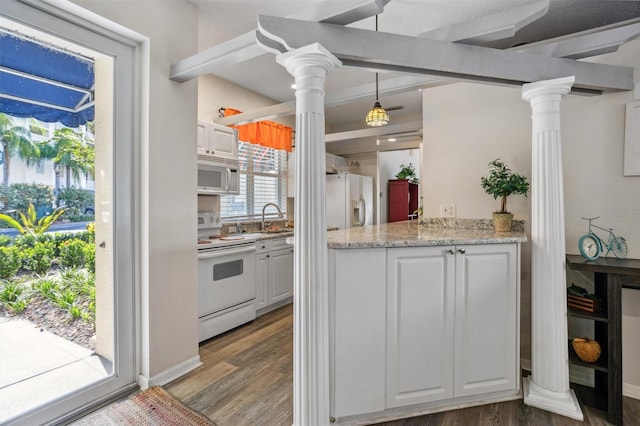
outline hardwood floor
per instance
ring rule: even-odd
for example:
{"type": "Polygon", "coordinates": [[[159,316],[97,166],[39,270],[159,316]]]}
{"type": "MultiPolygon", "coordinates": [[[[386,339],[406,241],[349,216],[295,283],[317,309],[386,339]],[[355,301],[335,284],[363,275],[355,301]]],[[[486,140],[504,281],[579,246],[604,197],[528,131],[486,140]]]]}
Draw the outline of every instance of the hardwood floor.
{"type": "Polygon", "coordinates": [[[219,426],[272,425],[291,425],[293,416],[293,341],[292,337],[293,309],[291,304],[259,317],[255,321],[202,343],[200,350],[200,356],[204,365],[185,376],[165,386],[168,391],[194,409],[206,415],[219,426]]]}
{"type": "MultiPolygon", "coordinates": [[[[287,426],[292,424],[293,389],[292,382],[292,334],[293,312],[291,304],[260,317],[254,321],[203,343],[200,348],[200,356],[204,365],[185,376],[164,386],[172,394],[196,410],[206,415],[219,426],[246,426],[250,425],[287,426]]],[[[608,425],[604,412],[583,405],[584,423],[524,405],[521,400],[487,405],[383,423],[379,426],[481,425],[574,426],[599,426],[608,425]]],[[[640,401],[624,397],[624,426],[640,426],[640,401]]]]}

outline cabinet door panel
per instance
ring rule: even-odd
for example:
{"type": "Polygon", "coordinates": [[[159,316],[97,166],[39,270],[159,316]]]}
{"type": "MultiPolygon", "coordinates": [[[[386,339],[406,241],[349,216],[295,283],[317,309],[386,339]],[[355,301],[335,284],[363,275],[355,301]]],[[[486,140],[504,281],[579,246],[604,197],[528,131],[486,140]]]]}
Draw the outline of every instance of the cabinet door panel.
{"type": "Polygon", "coordinates": [[[209,147],[209,140],[208,142],[209,134],[209,124],[202,121],[198,121],[197,128],[197,150],[198,154],[207,154],[209,147]]]}
{"type": "Polygon", "coordinates": [[[454,379],[455,387],[454,393],[456,397],[512,389],[516,389],[518,342],[518,301],[516,244],[502,245],[464,246],[465,254],[456,255],[456,307],[454,379]]]}
{"type": "Polygon", "coordinates": [[[387,407],[392,407],[446,399],[453,396],[453,375],[452,370],[454,295],[454,256],[446,253],[451,247],[425,247],[388,250],[387,361],[387,407]]]}
{"type": "Polygon", "coordinates": [[[269,263],[270,302],[273,303],[291,296],[293,288],[293,249],[289,248],[289,249],[274,251],[270,253],[269,263]]]}
{"type": "Polygon", "coordinates": [[[331,407],[333,416],[339,417],[383,411],[385,407],[385,336],[386,322],[385,318],[386,294],[386,250],[381,248],[367,249],[329,250],[330,261],[331,323],[331,349],[330,372],[332,387],[331,407]]]}
{"type": "Polygon", "coordinates": [[[267,253],[256,255],[256,309],[258,310],[268,305],[268,290],[269,268],[269,258],[267,253]]]}
{"type": "Polygon", "coordinates": [[[209,131],[209,143],[211,151],[217,156],[222,157],[227,157],[232,159],[237,158],[237,140],[235,130],[226,126],[215,124],[211,124],[209,131]]]}

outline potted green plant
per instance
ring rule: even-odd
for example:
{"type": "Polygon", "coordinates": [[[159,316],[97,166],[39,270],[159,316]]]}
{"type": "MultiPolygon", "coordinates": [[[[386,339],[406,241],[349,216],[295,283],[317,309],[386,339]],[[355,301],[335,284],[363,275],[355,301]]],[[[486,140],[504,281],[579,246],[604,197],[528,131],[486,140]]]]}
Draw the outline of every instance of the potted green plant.
{"type": "Polygon", "coordinates": [[[513,173],[507,165],[498,158],[489,163],[489,175],[481,178],[481,185],[487,194],[492,195],[495,199],[500,198],[500,209],[493,213],[493,220],[496,231],[503,232],[510,230],[513,216],[507,209],[507,197],[512,194],[519,194],[527,196],[529,188],[529,184],[525,176],[513,173]]]}
{"type": "Polygon", "coordinates": [[[419,180],[416,176],[414,167],[411,162],[407,165],[401,164],[401,170],[395,175],[396,179],[402,180],[403,179],[407,179],[410,183],[419,184],[419,180]]]}

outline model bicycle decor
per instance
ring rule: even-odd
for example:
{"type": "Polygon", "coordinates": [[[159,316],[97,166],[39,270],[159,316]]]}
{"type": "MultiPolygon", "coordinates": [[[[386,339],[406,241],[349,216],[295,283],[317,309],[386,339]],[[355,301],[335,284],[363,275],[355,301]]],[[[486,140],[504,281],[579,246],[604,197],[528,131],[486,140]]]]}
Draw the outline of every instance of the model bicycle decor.
{"type": "Polygon", "coordinates": [[[611,251],[618,258],[622,259],[626,257],[627,253],[627,245],[626,241],[623,237],[619,237],[614,234],[612,228],[608,228],[608,229],[592,224],[592,221],[599,218],[598,216],[593,218],[582,218],[583,220],[587,220],[589,223],[588,233],[580,237],[578,244],[581,255],[588,260],[595,260],[601,255],[604,247],[608,248],[605,257],[611,251]],[[607,243],[595,233],[592,228],[596,228],[605,231],[609,233],[607,243]]]}

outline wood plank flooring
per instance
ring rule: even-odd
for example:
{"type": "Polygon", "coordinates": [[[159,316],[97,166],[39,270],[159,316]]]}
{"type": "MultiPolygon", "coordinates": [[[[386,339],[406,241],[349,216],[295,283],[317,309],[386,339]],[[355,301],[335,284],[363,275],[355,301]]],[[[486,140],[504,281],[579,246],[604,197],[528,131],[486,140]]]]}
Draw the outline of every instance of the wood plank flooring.
{"type": "MultiPolygon", "coordinates": [[[[293,312],[292,305],[288,305],[260,317],[254,321],[203,343],[200,348],[200,354],[203,365],[189,374],[164,386],[168,391],[194,409],[206,415],[219,426],[250,426],[254,425],[277,426],[288,426],[292,424],[293,391],[292,376],[292,334],[293,312]]],[[[539,426],[602,426],[607,425],[605,412],[582,406],[586,421],[580,422],[524,405],[521,399],[507,402],[487,405],[383,423],[378,426],[437,426],[470,425],[507,426],[516,425],[539,426]]],[[[640,426],[640,401],[624,397],[624,426],[640,426]]]]}

